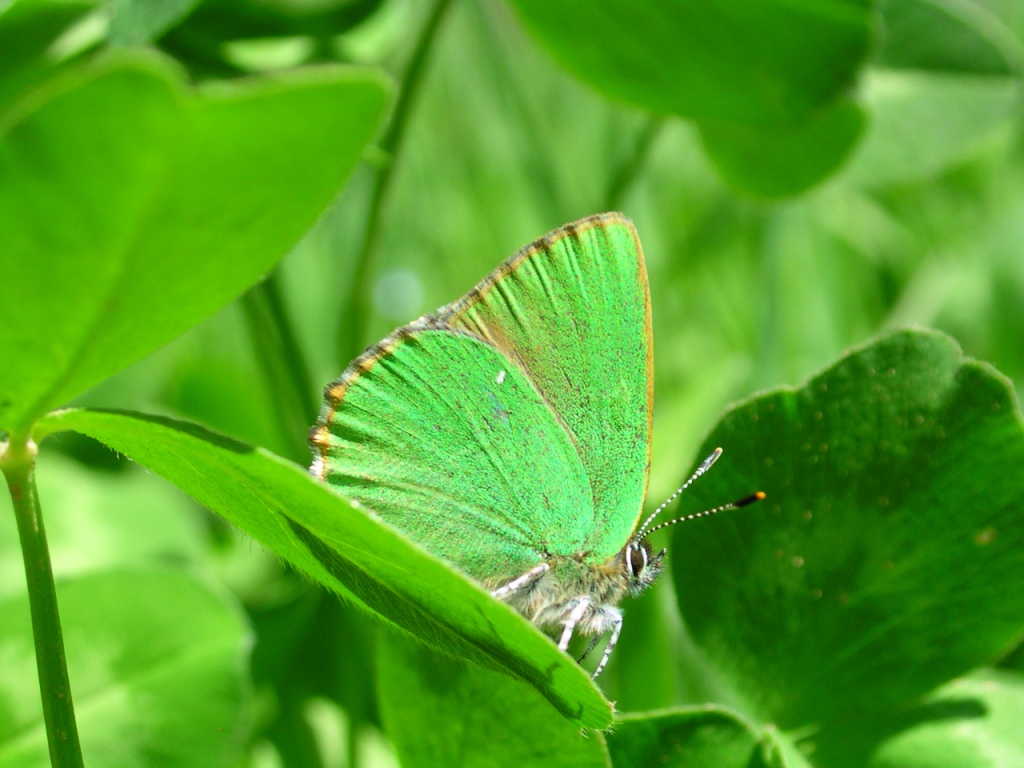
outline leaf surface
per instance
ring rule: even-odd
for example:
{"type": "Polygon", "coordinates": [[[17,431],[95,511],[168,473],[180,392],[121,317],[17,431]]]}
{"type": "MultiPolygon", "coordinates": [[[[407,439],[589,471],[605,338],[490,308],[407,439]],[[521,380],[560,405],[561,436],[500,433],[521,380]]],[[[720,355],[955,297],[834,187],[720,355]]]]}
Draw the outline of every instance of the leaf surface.
{"type": "Polygon", "coordinates": [[[964,765],[973,768],[1007,768],[1024,764],[1024,731],[1021,727],[1021,719],[1024,714],[1024,679],[1019,673],[990,669],[979,671],[944,686],[928,697],[922,705],[908,713],[904,721],[911,721],[900,732],[886,740],[876,751],[870,761],[870,768],[959,768],[964,765]]]}
{"type": "Polygon", "coordinates": [[[472,664],[444,657],[407,638],[390,632],[379,639],[377,663],[378,690],[383,724],[405,768],[431,768],[443,765],[458,765],[464,768],[513,765],[525,768],[612,768],[603,739],[599,734],[585,734],[555,713],[536,691],[522,682],[472,664]]]}
{"type": "Polygon", "coordinates": [[[764,503],[706,521],[676,526],[671,553],[679,605],[694,636],[723,676],[748,700],[749,711],[784,728],[823,727],[822,739],[842,738],[863,713],[901,707],[956,676],[1005,654],[1024,632],[1024,432],[1014,395],[1008,381],[987,365],[965,358],[949,338],[934,332],[905,331],[856,350],[799,388],[771,391],[734,408],[713,431],[703,450],[719,445],[726,451],[714,470],[696,484],[685,506],[705,507],[759,488],[768,494],[764,503]]]}
{"type": "Polygon", "coordinates": [[[0,429],[25,430],[35,419],[158,348],[225,305],[265,274],[312,224],[338,190],[376,130],[387,92],[377,74],[330,67],[260,82],[234,83],[191,92],[179,84],[176,71],[162,59],[127,53],[66,72],[24,97],[0,123],[0,241],[5,245],[0,267],[0,429]]]}
{"type": "MultiPolygon", "coordinates": [[[[251,640],[245,620],[235,605],[181,572],[120,568],[58,581],[57,588],[68,666],[85,764],[113,768],[135,768],[139,766],[218,768],[240,761],[252,718],[245,662],[251,640]]],[[[0,767],[5,768],[35,768],[50,764],[32,641],[27,594],[0,599],[0,767]]]]}
{"type": "Polygon", "coordinates": [[[773,729],[757,727],[735,712],[723,707],[710,705],[623,716],[606,738],[615,768],[640,768],[655,765],[671,768],[806,768],[806,761],[793,751],[783,752],[779,736],[773,729]]]}
{"type": "Polygon", "coordinates": [[[263,450],[233,440],[187,422],[136,414],[68,409],[48,416],[40,424],[41,430],[73,429],[94,437],[164,477],[250,535],[316,581],[385,618],[438,649],[520,677],[536,687],[564,717],[582,727],[605,728],[611,721],[611,707],[575,661],[505,604],[494,599],[477,584],[413,544],[406,536],[358,509],[297,466],[263,450]]]}

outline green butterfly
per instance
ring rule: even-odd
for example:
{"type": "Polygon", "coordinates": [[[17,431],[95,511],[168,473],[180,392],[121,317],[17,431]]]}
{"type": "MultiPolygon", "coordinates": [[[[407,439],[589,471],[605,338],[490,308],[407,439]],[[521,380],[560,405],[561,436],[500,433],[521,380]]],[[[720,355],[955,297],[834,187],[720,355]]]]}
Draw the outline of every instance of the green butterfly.
{"type": "MultiPolygon", "coordinates": [[[[559,647],[565,651],[574,632],[595,636],[590,650],[605,633],[610,637],[594,677],[603,669],[622,629],[621,598],[649,587],[661,570],[664,551],[654,554],[646,536],[674,520],[651,528],[654,515],[638,526],[647,489],[652,411],[653,369],[650,296],[640,242],[633,224],[620,213],[605,213],[565,225],[515,253],[461,299],[400,328],[362,354],[325,391],[325,407],[310,436],[315,456],[310,472],[482,583],[545,631],[560,630],[559,647]]],[[[721,453],[716,450],[685,484],[704,473],[721,453]]],[[[760,497],[756,495],[700,515],[741,506],[760,497]]]]}

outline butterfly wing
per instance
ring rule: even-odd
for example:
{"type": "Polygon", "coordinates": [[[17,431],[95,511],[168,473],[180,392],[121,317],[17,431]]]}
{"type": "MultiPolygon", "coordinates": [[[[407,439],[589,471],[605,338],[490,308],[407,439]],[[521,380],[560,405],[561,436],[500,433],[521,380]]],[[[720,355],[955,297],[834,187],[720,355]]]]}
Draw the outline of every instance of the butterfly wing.
{"type": "Polygon", "coordinates": [[[320,457],[314,462],[313,473],[404,531],[435,554],[455,563],[480,581],[495,583],[518,575],[538,563],[566,541],[584,542],[593,524],[591,493],[585,471],[570,439],[532,383],[497,350],[470,335],[439,326],[432,328],[421,322],[404,327],[360,358],[327,392],[327,404],[312,439],[320,457]]]}
{"type": "Polygon", "coordinates": [[[653,378],[653,359],[649,289],[640,241],[632,223],[619,213],[592,216],[555,230],[513,256],[463,298],[438,312],[439,319],[489,342],[522,369],[561,420],[578,452],[592,488],[595,519],[588,545],[596,559],[605,559],[622,549],[636,525],[646,494],[650,454],[653,378]]]}
{"type": "Polygon", "coordinates": [[[551,554],[588,554],[601,561],[620,551],[635,526],[645,497],[649,454],[652,366],[649,295],[640,244],[633,225],[620,214],[603,214],[562,227],[516,253],[462,299],[399,330],[357,359],[327,391],[327,403],[312,439],[317,454],[312,472],[482,581],[517,576],[551,554]]]}

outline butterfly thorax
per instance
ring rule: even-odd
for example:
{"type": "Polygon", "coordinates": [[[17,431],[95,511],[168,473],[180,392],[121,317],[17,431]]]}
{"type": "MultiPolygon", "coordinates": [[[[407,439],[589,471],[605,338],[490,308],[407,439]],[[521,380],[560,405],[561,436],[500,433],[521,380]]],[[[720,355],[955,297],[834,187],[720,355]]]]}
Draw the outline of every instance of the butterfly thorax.
{"type": "Polygon", "coordinates": [[[572,556],[551,555],[545,560],[548,570],[523,588],[516,590],[503,599],[533,623],[543,629],[553,629],[563,625],[572,606],[583,596],[589,597],[590,607],[580,622],[579,629],[584,634],[595,634],[607,631],[608,624],[618,612],[617,605],[626,594],[635,595],[650,585],[660,571],[660,556],[651,556],[648,544],[631,540],[624,549],[606,561],[597,561],[583,554],[572,556]]]}

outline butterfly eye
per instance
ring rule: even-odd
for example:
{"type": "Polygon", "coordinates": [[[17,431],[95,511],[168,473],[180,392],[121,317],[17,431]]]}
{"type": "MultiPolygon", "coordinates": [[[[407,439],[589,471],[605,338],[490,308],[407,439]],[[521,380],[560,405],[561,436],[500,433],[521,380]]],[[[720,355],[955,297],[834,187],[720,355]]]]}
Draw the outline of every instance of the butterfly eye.
{"type": "Polygon", "coordinates": [[[629,546],[627,559],[630,572],[633,577],[638,577],[648,565],[648,557],[646,547],[642,545],[629,546]]]}

